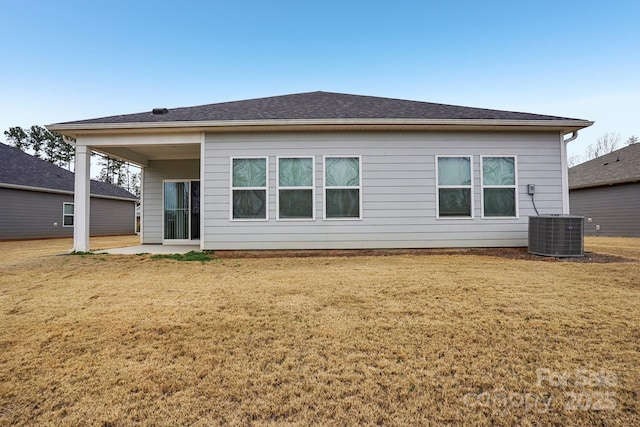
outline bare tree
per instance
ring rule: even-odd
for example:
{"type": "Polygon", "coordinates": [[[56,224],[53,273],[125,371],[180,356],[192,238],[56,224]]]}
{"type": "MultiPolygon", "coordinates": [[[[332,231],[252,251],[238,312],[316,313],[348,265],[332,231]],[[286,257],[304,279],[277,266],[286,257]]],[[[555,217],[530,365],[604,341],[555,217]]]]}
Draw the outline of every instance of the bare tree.
{"type": "Polygon", "coordinates": [[[621,142],[621,138],[619,133],[606,133],[597,139],[595,143],[590,144],[587,148],[587,158],[591,160],[614,151],[619,146],[621,142]]]}
{"type": "Polygon", "coordinates": [[[577,154],[570,156],[567,161],[568,167],[570,168],[575,166],[586,161],[587,160],[585,156],[580,154],[577,154]]]}
{"type": "Polygon", "coordinates": [[[623,143],[619,133],[610,132],[601,136],[593,143],[586,148],[586,153],[572,155],[566,160],[569,168],[609,153],[615,151],[619,146],[624,145],[626,146],[640,142],[640,137],[633,135],[627,139],[623,143]]]}

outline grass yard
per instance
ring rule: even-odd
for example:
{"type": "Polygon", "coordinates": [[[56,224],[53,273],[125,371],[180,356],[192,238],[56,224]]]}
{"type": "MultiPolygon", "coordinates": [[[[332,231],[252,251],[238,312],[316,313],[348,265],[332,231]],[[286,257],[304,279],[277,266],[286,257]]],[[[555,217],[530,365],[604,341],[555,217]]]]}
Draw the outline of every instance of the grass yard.
{"type": "MultiPolygon", "coordinates": [[[[590,263],[519,259],[462,253],[345,257],[215,259],[209,262],[185,262],[142,255],[60,255],[72,246],[69,239],[22,242],[0,242],[0,426],[8,425],[189,425],[193,426],[224,425],[592,425],[623,426],[640,425],[640,239],[588,238],[586,248],[592,251],[631,258],[630,262],[590,263]]],[[[92,248],[103,248],[136,242],[131,237],[92,239],[92,248]]]]}

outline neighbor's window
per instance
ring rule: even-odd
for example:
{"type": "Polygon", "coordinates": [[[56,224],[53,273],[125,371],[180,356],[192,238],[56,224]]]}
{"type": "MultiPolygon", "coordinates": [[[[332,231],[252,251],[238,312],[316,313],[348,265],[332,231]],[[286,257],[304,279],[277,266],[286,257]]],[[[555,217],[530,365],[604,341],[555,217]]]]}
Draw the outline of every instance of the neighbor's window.
{"type": "Polygon", "coordinates": [[[69,203],[65,202],[64,204],[63,202],[63,227],[73,227],[74,225],[74,203],[69,203]]]}
{"type": "Polygon", "coordinates": [[[517,185],[516,156],[504,157],[495,157],[483,156],[481,160],[482,179],[483,217],[517,217],[517,185]]]}
{"type": "Polygon", "coordinates": [[[452,157],[454,156],[438,156],[437,159],[438,215],[439,218],[453,218],[457,217],[466,218],[473,218],[472,172],[471,161],[472,157],[468,156],[452,157]]]}
{"type": "Polygon", "coordinates": [[[315,219],[314,204],[314,162],[313,157],[286,158],[278,157],[278,194],[278,219],[315,219]]]}
{"type": "Polygon", "coordinates": [[[247,220],[267,220],[267,157],[259,158],[231,158],[231,199],[232,219],[247,220]]]}
{"type": "Polygon", "coordinates": [[[324,162],[324,168],[325,172],[324,177],[325,192],[324,196],[325,204],[325,219],[361,219],[361,179],[360,156],[346,156],[344,157],[325,157],[324,162]]]}

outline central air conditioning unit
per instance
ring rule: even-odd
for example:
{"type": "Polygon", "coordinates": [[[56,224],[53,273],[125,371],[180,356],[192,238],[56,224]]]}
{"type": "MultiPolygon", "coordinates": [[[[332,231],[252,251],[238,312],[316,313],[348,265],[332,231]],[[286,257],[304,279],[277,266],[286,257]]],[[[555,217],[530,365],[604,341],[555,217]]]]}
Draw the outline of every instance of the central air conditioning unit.
{"type": "Polygon", "coordinates": [[[583,237],[584,235],[584,217],[580,216],[562,215],[529,216],[528,243],[528,252],[537,255],[559,257],[580,257],[584,255],[583,237]]]}

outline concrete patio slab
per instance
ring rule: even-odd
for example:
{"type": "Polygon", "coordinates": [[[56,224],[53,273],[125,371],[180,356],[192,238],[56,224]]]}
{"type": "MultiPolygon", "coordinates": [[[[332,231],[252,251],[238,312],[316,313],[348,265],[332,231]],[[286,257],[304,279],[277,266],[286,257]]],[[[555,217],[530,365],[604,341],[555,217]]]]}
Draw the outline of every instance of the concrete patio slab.
{"type": "Polygon", "coordinates": [[[94,251],[98,253],[102,253],[124,255],[131,255],[143,253],[156,254],[183,254],[192,251],[200,251],[200,245],[154,245],[147,244],[143,245],[140,245],[94,251]]]}

